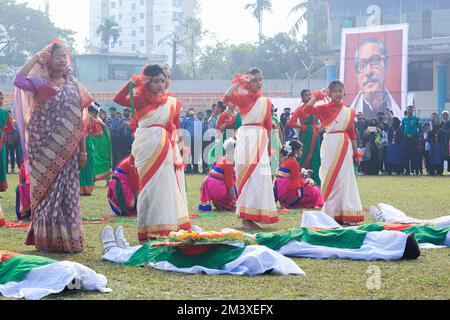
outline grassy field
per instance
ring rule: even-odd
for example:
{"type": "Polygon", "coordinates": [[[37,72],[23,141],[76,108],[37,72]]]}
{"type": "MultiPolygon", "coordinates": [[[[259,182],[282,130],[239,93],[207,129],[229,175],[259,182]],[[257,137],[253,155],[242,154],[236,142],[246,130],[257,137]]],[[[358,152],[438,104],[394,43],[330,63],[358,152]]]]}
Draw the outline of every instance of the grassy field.
{"type": "MultiPolygon", "coordinates": [[[[81,263],[106,276],[113,292],[108,294],[76,292],[69,292],[52,296],[46,299],[148,299],[190,299],[194,300],[223,299],[247,299],[256,300],[275,299],[279,300],[300,299],[450,299],[450,286],[449,249],[423,251],[418,260],[412,261],[383,262],[377,261],[369,262],[338,260],[293,259],[305,272],[307,276],[278,276],[268,275],[252,277],[185,275],[165,272],[144,268],[125,267],[102,261],[99,234],[104,225],[85,225],[86,250],[82,254],[70,255],[38,253],[35,248],[24,246],[25,230],[19,229],[0,229],[0,249],[26,254],[43,255],[59,260],[69,260],[81,263]],[[368,271],[369,266],[378,266],[381,271],[381,288],[377,290],[369,290],[366,284],[371,275],[368,271]]],[[[414,217],[426,219],[450,214],[450,177],[359,177],[358,182],[364,208],[380,202],[391,204],[414,217]]],[[[112,215],[106,200],[106,189],[101,182],[92,197],[82,198],[82,212],[84,217],[99,218],[112,215]]],[[[217,218],[198,218],[192,222],[207,230],[229,227],[238,229],[238,220],[233,213],[217,213],[217,218]]],[[[9,191],[1,195],[1,204],[8,220],[15,220],[15,188],[17,184],[17,176],[9,175],[9,191]]],[[[197,214],[198,192],[203,176],[188,176],[188,195],[191,214],[197,214]]],[[[280,223],[264,228],[268,231],[280,230],[299,226],[301,218],[300,214],[289,214],[280,218],[280,223]]],[[[127,238],[132,245],[137,244],[136,219],[128,218],[122,224],[127,238]]]]}

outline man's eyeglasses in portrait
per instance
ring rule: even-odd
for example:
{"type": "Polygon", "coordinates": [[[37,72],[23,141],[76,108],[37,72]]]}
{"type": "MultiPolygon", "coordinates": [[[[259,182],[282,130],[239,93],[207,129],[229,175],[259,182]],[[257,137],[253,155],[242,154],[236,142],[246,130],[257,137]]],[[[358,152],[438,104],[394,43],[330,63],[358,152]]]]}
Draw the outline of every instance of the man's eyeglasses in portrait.
{"type": "Polygon", "coordinates": [[[357,69],[358,73],[362,73],[367,67],[369,64],[371,67],[372,68],[376,68],[380,67],[382,61],[384,62],[386,58],[385,56],[381,55],[374,55],[367,59],[360,59],[357,64],[357,69]]]}

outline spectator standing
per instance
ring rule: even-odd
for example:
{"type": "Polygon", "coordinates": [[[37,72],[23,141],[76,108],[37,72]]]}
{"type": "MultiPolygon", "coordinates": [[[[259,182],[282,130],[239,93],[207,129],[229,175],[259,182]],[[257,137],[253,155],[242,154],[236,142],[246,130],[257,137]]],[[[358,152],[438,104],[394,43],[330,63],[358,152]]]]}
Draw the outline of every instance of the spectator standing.
{"type": "Polygon", "coordinates": [[[110,118],[107,119],[106,122],[110,132],[110,136],[111,140],[112,150],[113,168],[116,168],[117,165],[122,158],[121,140],[122,128],[122,119],[117,116],[117,109],[114,107],[110,107],[110,118]]]}
{"type": "Polygon", "coordinates": [[[394,172],[399,176],[402,172],[404,160],[403,159],[403,134],[401,126],[401,122],[396,116],[392,120],[392,125],[388,127],[388,141],[386,161],[387,161],[387,174],[391,176],[394,172]]]}
{"type": "Polygon", "coordinates": [[[443,175],[444,148],[445,138],[445,133],[441,129],[441,124],[437,113],[432,113],[432,130],[430,133],[430,175],[432,176],[439,175],[443,175]]]}
{"type": "Polygon", "coordinates": [[[410,175],[414,174],[419,175],[420,173],[420,166],[418,145],[419,139],[420,125],[419,118],[414,115],[414,106],[408,106],[407,111],[407,115],[402,121],[402,125],[404,137],[405,153],[405,174],[410,175]]]}
{"type": "Polygon", "coordinates": [[[443,145],[444,143],[444,160],[442,165],[444,166],[444,162],[447,161],[447,171],[450,172],[450,122],[449,118],[450,116],[449,112],[445,109],[442,113],[441,131],[443,132],[444,140],[443,145]]]}
{"type": "Polygon", "coordinates": [[[423,175],[423,162],[425,163],[425,167],[429,175],[431,170],[430,163],[430,151],[431,147],[430,143],[431,139],[431,123],[427,122],[423,124],[421,132],[419,138],[418,148],[419,156],[419,160],[420,166],[419,170],[423,175]]]}
{"type": "Polygon", "coordinates": [[[133,142],[134,141],[132,132],[130,128],[130,118],[131,112],[129,108],[125,108],[123,112],[122,124],[121,128],[120,137],[120,159],[119,161],[130,155],[133,142]]]}
{"type": "MultiPolygon", "coordinates": [[[[18,170],[20,170],[19,164],[20,162],[19,147],[20,149],[20,140],[19,129],[16,121],[14,120],[13,119],[14,129],[12,132],[8,132],[7,135],[7,152],[6,157],[10,159],[11,167],[11,173],[15,173],[15,166],[17,163],[18,167],[18,170]]],[[[6,161],[7,165],[8,168],[8,161],[6,161]]]]}
{"type": "Polygon", "coordinates": [[[364,170],[364,174],[371,175],[378,175],[380,166],[380,153],[379,148],[381,148],[381,131],[378,127],[378,120],[374,119],[370,121],[370,122],[368,127],[364,133],[364,143],[365,147],[364,151],[363,158],[365,162],[364,170]]]}
{"type": "Polygon", "coordinates": [[[198,164],[201,156],[202,144],[202,122],[195,118],[195,114],[194,109],[191,108],[187,113],[185,118],[181,125],[182,129],[186,130],[189,135],[185,141],[186,145],[189,145],[191,150],[191,162],[187,168],[186,173],[198,173],[198,164]]]}
{"type": "MultiPolygon", "coordinates": [[[[364,134],[368,126],[368,122],[364,117],[362,112],[358,112],[356,118],[357,118],[354,125],[355,126],[355,130],[357,137],[357,143],[358,151],[359,151],[364,154],[365,149],[364,138],[364,134]]],[[[364,167],[365,165],[365,161],[364,156],[360,163],[359,167],[359,171],[361,172],[365,171],[364,167]]]]}
{"type": "Polygon", "coordinates": [[[296,134],[294,129],[288,125],[288,122],[291,116],[291,108],[285,108],[283,113],[281,114],[280,119],[280,127],[283,133],[283,142],[291,141],[295,138],[296,134]]]}

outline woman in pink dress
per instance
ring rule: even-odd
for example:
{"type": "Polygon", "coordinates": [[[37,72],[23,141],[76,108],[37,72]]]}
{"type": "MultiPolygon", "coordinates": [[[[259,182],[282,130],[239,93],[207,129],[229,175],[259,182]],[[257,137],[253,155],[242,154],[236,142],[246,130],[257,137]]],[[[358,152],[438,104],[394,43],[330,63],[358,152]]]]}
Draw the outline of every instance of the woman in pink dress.
{"type": "Polygon", "coordinates": [[[305,178],[302,173],[297,159],[302,156],[303,145],[298,140],[293,140],[285,143],[281,152],[285,158],[282,162],[278,170],[274,185],[274,191],[276,198],[284,209],[313,208],[318,208],[322,207],[324,202],[319,187],[315,186],[314,181],[310,178],[305,178]]]}

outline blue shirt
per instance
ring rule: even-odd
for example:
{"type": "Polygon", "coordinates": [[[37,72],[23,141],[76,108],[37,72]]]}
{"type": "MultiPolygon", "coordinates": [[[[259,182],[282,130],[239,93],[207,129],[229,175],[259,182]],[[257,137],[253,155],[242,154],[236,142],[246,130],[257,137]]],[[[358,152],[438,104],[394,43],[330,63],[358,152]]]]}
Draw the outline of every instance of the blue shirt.
{"type": "Polygon", "coordinates": [[[190,134],[190,139],[202,140],[203,136],[203,125],[201,121],[197,119],[193,118],[185,117],[187,118],[184,118],[181,124],[182,129],[183,129],[187,130],[190,134]]]}

